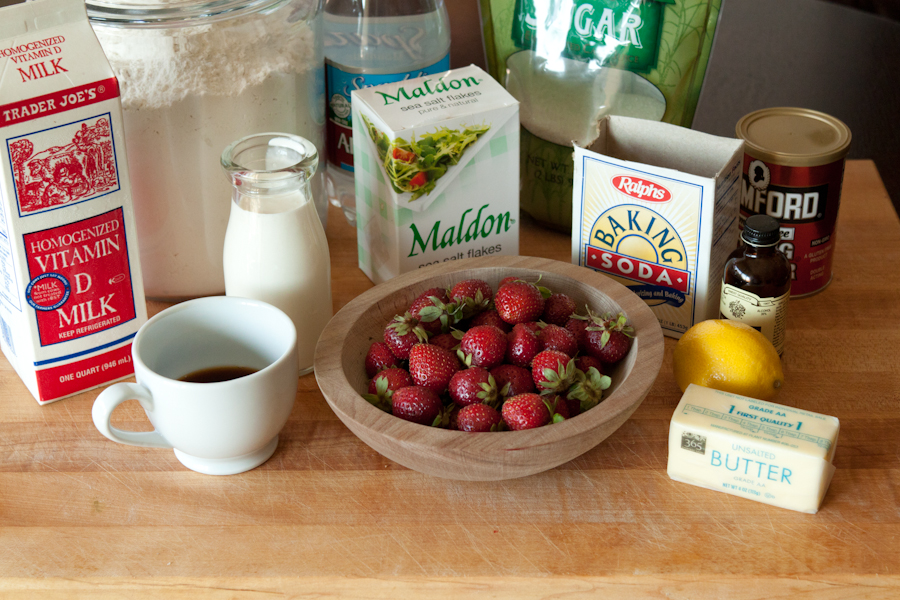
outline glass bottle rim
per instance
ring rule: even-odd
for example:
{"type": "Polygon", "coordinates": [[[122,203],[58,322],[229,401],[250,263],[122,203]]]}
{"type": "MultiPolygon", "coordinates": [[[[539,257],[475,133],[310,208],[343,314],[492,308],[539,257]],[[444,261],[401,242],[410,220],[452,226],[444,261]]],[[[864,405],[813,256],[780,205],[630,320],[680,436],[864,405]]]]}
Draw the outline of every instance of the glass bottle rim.
{"type": "Polygon", "coordinates": [[[271,189],[309,180],[315,172],[318,165],[318,153],[314,144],[305,138],[292,134],[273,132],[248,135],[230,144],[222,153],[220,163],[235,185],[249,184],[254,187],[271,189]]]}
{"type": "Polygon", "coordinates": [[[151,0],[124,1],[106,0],[86,0],[86,8],[89,19],[94,24],[126,28],[168,28],[209,23],[265,10],[272,10],[296,0],[179,0],[171,2],[155,2],[151,0]]]}

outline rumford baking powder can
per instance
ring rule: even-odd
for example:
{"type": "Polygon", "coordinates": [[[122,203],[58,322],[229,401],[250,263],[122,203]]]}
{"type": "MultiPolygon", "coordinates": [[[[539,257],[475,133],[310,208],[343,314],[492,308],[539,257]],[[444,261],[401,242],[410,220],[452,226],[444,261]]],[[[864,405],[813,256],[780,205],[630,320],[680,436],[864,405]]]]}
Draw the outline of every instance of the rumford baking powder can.
{"type": "Polygon", "coordinates": [[[744,116],[736,125],[736,136],[745,141],[740,215],[741,229],[747,217],[757,214],[767,214],[777,219],[781,226],[781,241],[779,248],[790,260],[792,269],[791,298],[813,294],[825,288],[831,282],[836,220],[839,207],[845,160],[851,140],[851,132],[843,122],[826,114],[808,109],[779,107],[759,110],[744,116]]]}

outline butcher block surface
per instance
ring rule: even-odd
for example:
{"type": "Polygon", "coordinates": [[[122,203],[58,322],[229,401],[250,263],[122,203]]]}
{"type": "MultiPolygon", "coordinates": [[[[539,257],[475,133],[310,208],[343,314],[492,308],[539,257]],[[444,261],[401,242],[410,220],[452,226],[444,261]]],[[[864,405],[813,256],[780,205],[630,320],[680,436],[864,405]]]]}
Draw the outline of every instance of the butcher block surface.
{"type": "MultiPolygon", "coordinates": [[[[0,597],[93,598],[601,598],[817,598],[900,598],[900,228],[900,224],[872,161],[850,161],[847,165],[837,236],[833,283],[818,295],[791,301],[784,364],[786,383],[775,402],[839,417],[841,424],[833,481],[818,515],[802,514],[671,481],[666,474],[668,424],[681,395],[672,375],[673,339],[666,338],[662,369],[647,398],[622,427],[589,452],[548,472],[494,483],[446,480],[411,471],[379,455],[351,433],[331,411],[310,374],[301,378],[296,403],[274,456],[260,468],[236,476],[214,477],[187,471],[169,450],[128,447],[108,441],[93,426],[90,409],[97,390],[42,407],[36,404],[6,360],[0,356],[0,597]]],[[[357,267],[355,232],[332,207],[328,226],[335,310],[373,285],[357,267]]],[[[570,237],[543,229],[522,218],[521,253],[569,261],[570,237]]],[[[151,429],[136,400],[117,409],[112,422],[122,429],[151,429]]],[[[150,302],[151,314],[166,306],[150,302]]]]}

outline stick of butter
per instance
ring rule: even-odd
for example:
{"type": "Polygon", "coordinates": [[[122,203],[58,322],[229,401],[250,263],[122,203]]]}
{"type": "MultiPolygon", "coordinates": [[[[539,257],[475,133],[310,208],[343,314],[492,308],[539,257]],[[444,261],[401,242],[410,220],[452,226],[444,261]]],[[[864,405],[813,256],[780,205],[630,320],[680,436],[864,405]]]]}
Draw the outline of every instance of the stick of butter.
{"type": "Polygon", "coordinates": [[[669,436],[668,476],[674,480],[789,509],[813,514],[817,512],[834,474],[833,458],[839,431],[839,420],[833,417],[724,392],[691,384],[685,392],[671,420],[669,436]]]}

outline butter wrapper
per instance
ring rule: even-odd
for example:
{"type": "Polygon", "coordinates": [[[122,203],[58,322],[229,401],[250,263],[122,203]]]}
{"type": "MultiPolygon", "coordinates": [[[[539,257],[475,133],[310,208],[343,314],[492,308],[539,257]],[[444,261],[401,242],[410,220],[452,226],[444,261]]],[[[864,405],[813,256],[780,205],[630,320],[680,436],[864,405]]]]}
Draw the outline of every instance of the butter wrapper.
{"type": "Polygon", "coordinates": [[[817,513],[835,470],[832,464],[840,428],[838,419],[834,417],[732,394],[691,384],[685,392],[671,420],[669,435],[668,475],[673,480],[805,513],[817,513]]]}

